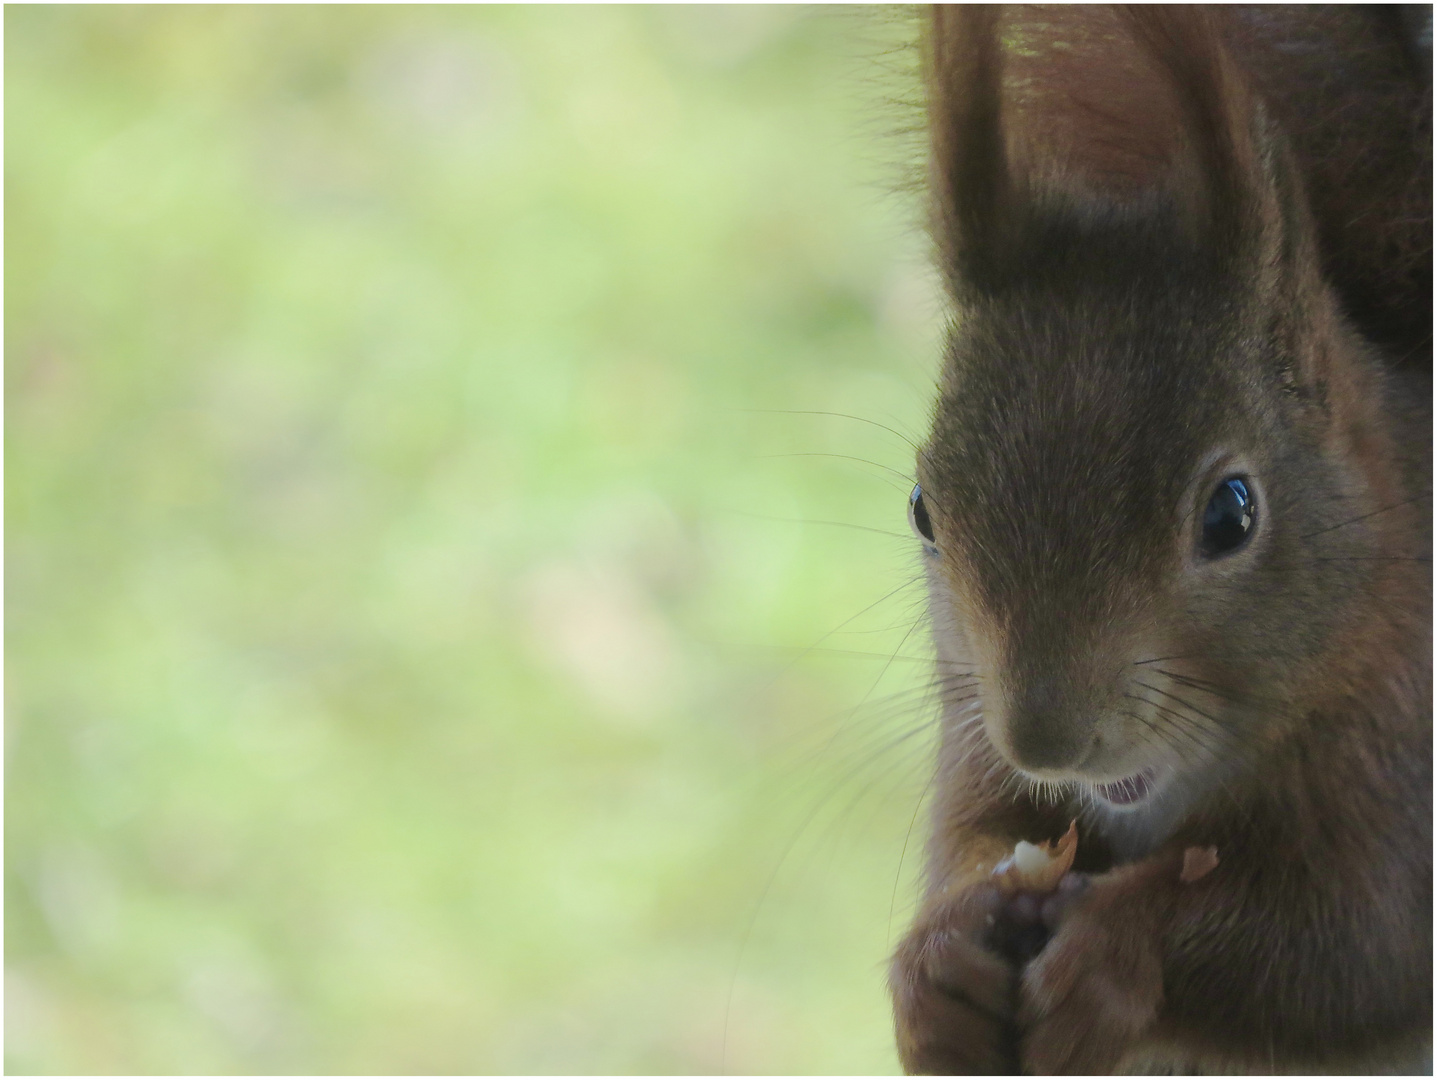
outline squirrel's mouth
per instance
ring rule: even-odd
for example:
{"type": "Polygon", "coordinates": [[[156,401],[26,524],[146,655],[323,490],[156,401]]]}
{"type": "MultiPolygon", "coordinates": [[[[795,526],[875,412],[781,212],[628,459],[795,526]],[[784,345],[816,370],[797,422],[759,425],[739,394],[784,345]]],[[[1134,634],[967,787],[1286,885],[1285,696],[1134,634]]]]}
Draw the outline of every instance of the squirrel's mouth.
{"type": "Polygon", "coordinates": [[[1112,805],[1122,807],[1134,806],[1146,800],[1153,792],[1156,773],[1154,769],[1147,769],[1137,774],[1111,783],[1092,784],[1092,789],[1096,795],[1112,805]]]}

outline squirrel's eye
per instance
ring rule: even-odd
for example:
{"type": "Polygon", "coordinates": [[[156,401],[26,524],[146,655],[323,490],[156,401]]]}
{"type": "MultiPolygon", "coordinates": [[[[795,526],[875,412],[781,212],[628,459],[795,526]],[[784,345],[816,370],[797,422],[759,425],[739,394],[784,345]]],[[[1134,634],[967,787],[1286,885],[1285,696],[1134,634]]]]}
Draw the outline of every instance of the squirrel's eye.
{"type": "Polygon", "coordinates": [[[1257,507],[1246,480],[1241,477],[1229,477],[1220,483],[1212,495],[1204,512],[1202,525],[1201,552],[1205,557],[1212,558],[1236,549],[1244,542],[1254,529],[1256,522],[1257,507]]]}
{"type": "Polygon", "coordinates": [[[916,534],[929,545],[935,544],[935,538],[931,523],[922,495],[921,486],[915,485],[910,495],[909,508],[909,518],[910,524],[916,534]]]}

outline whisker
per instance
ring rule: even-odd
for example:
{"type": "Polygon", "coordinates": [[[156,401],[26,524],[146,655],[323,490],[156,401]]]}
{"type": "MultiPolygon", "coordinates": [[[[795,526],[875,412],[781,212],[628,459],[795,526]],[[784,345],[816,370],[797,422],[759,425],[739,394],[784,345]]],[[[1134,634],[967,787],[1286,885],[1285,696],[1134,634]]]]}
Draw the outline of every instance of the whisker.
{"type": "Polygon", "coordinates": [[[902,479],[911,487],[917,481],[912,475],[878,462],[852,455],[824,452],[797,452],[793,453],[760,455],[759,460],[769,460],[787,458],[804,458],[808,457],[827,458],[850,461],[875,467],[890,473],[902,479]]]}
{"type": "Polygon", "coordinates": [[[843,413],[815,410],[782,410],[760,409],[746,409],[741,411],[750,413],[769,414],[826,416],[846,419],[871,425],[886,431],[894,435],[909,445],[916,453],[921,452],[921,447],[906,435],[887,425],[862,417],[843,413]]]}
{"type": "Polygon", "coordinates": [[[1166,745],[1182,758],[1194,763],[1201,764],[1203,758],[1212,759],[1214,748],[1197,734],[1204,729],[1195,726],[1192,720],[1159,703],[1138,695],[1125,694],[1129,699],[1141,702],[1151,707],[1174,723],[1174,735],[1187,738],[1194,750],[1200,757],[1195,759],[1171,742],[1153,722],[1139,715],[1129,714],[1149,728],[1166,745]]]}
{"type": "Polygon", "coordinates": [[[935,770],[930,775],[916,802],[903,840],[891,895],[887,926],[887,938],[891,945],[893,917],[896,906],[896,900],[906,855],[917,819],[937,775],[935,770]]]}
{"type": "Polygon", "coordinates": [[[1291,714],[1272,699],[1243,694],[1229,689],[1211,681],[1162,669],[1153,669],[1159,674],[1175,682],[1226,701],[1256,709],[1260,715],[1282,720],[1291,720],[1291,714]]]}
{"type": "Polygon", "coordinates": [[[1221,728],[1221,723],[1215,718],[1204,712],[1178,696],[1162,690],[1156,687],[1138,680],[1139,684],[1176,702],[1221,728]]]}
{"type": "Polygon", "coordinates": [[[1413,497],[1327,527],[1315,531],[1301,536],[1300,539],[1307,540],[1368,519],[1383,513],[1432,498],[1430,493],[1418,495],[1413,497]]]}
{"type": "Polygon", "coordinates": [[[1352,556],[1350,557],[1309,557],[1309,561],[1316,562],[1343,562],[1376,561],[1430,563],[1432,558],[1423,556],[1352,556]]]}
{"type": "Polygon", "coordinates": [[[789,524],[813,525],[843,528],[872,533],[904,541],[913,541],[912,532],[900,532],[846,522],[819,519],[797,518],[759,514],[751,511],[727,511],[735,516],[758,520],[789,524]]]}

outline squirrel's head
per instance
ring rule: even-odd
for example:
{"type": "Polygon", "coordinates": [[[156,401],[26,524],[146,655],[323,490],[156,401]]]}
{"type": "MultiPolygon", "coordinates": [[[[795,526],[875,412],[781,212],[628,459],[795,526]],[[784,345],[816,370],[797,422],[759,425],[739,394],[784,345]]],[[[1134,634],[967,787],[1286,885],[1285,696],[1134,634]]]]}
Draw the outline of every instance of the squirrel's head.
{"type": "Polygon", "coordinates": [[[1082,785],[1114,813],[1181,800],[1211,788],[1221,770],[1252,760],[1333,678],[1336,643],[1373,602],[1372,582],[1390,548],[1390,522],[1376,512],[1402,497],[1381,415],[1381,379],[1319,275],[1314,235],[1300,181],[1282,138],[1223,50],[1211,13],[1199,9],[1072,7],[997,13],[984,8],[939,9],[931,38],[934,223],[954,312],[933,433],[919,456],[915,526],[925,540],[940,657],[976,671],[987,737],[1009,764],[1033,780],[1082,785]]]}

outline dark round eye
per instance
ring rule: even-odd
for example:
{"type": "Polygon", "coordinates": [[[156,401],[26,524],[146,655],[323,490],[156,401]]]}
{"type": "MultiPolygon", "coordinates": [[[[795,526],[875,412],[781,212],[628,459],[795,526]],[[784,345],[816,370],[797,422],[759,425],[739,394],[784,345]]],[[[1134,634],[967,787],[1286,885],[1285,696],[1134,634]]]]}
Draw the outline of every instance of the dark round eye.
{"type": "Polygon", "coordinates": [[[1247,481],[1241,477],[1230,477],[1221,481],[1211,497],[1203,514],[1201,552],[1205,557],[1212,558],[1234,550],[1242,544],[1252,532],[1256,524],[1257,507],[1247,481]]]}
{"type": "Polygon", "coordinates": [[[910,495],[909,510],[909,518],[910,524],[916,534],[930,545],[936,542],[930,518],[924,503],[921,486],[915,485],[910,495]]]}

